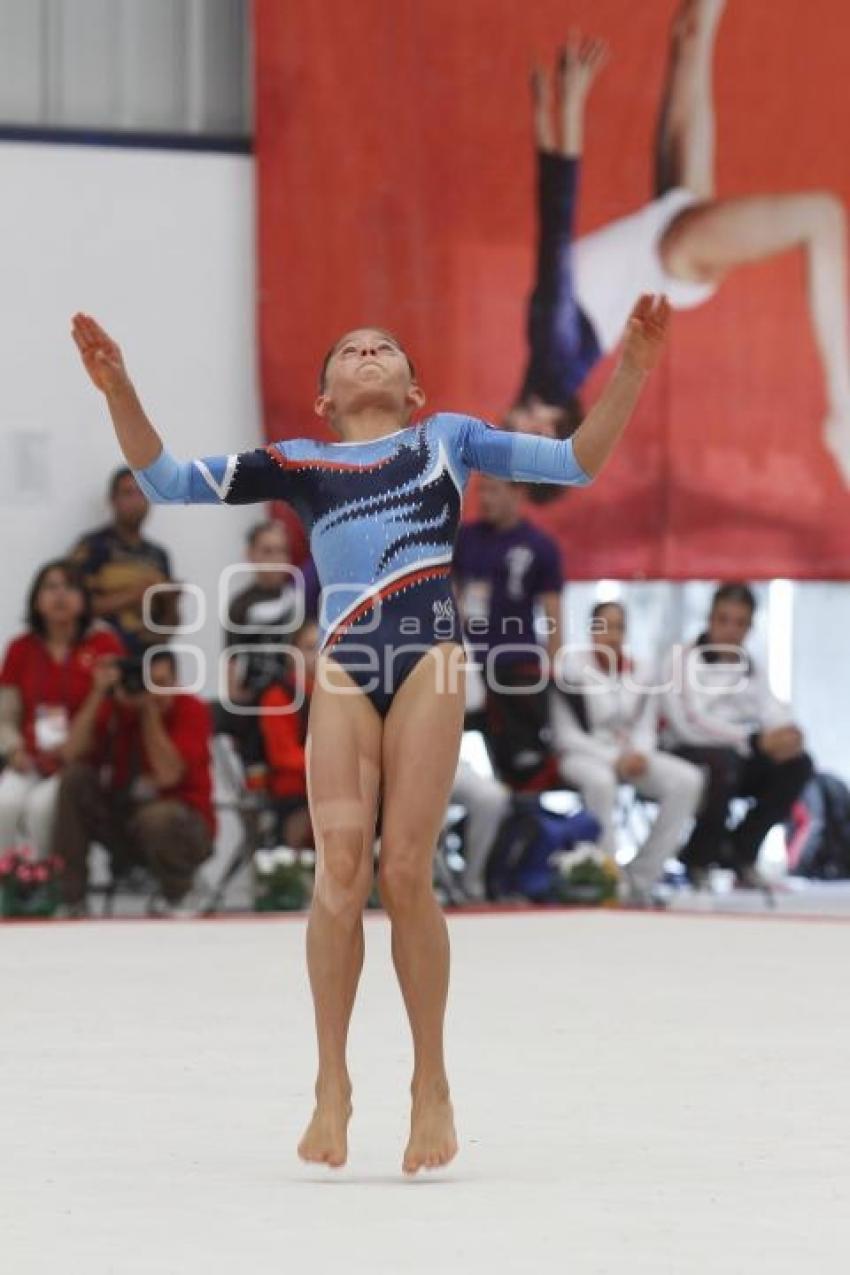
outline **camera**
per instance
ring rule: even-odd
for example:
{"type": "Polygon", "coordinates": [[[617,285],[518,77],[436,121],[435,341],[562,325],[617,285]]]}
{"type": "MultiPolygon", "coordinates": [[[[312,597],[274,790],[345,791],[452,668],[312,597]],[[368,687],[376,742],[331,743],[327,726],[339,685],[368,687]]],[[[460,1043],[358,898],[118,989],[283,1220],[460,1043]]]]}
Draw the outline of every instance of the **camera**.
{"type": "Polygon", "coordinates": [[[144,680],[143,661],[142,657],[136,656],[118,658],[117,665],[120,671],[119,685],[126,694],[133,695],[141,694],[146,689],[144,680]]]}

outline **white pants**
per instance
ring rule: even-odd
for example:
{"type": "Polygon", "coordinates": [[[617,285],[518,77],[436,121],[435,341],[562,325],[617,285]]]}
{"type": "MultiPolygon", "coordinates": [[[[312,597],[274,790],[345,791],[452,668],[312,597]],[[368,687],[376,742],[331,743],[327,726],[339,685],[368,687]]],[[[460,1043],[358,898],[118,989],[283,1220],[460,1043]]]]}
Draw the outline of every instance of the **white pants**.
{"type": "Polygon", "coordinates": [[[45,779],[37,773],[20,773],[9,766],[0,776],[0,850],[14,847],[19,841],[34,845],[42,858],[49,854],[54,813],[60,778],[58,773],[45,779]]]}
{"type": "Polygon", "coordinates": [[[510,806],[511,796],[506,786],[493,778],[482,776],[466,763],[460,761],[450,799],[465,807],[467,811],[465,846],[466,868],[464,875],[464,887],[471,898],[482,899],[486,896],[485,879],[486,862],[500,824],[510,806]]]}
{"type": "MultiPolygon", "coordinates": [[[[694,815],[700,800],[704,779],[700,768],[675,756],[656,751],[648,754],[648,767],[643,776],[629,781],[636,792],[657,802],[658,812],[649,835],[628,867],[627,874],[632,888],[637,892],[649,891],[662,874],[665,861],[676,853],[683,839],[687,823],[694,815]]],[[[579,790],[586,806],[602,823],[601,849],[613,856],[615,849],[613,817],[619,783],[614,766],[597,758],[571,752],[561,757],[559,764],[560,773],[566,782],[579,790]]]]}

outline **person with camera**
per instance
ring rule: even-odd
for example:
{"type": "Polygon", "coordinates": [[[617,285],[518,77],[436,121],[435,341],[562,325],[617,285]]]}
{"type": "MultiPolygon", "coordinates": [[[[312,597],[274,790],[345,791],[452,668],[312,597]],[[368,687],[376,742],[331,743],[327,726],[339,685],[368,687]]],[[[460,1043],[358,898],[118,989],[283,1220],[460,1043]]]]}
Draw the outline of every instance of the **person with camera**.
{"type": "MultiPolygon", "coordinates": [[[[69,759],[68,746],[92,689],[100,660],[124,653],[120,639],[104,624],[92,621],[90,600],[74,565],[58,558],[42,565],[36,572],[25,604],[26,631],[9,642],[0,666],[0,758],[4,764],[0,781],[0,850],[12,848],[20,838],[44,856],[48,851],[60,774],[69,759]]],[[[105,727],[110,708],[100,702],[92,714],[87,738],[93,743],[105,727]]]]}
{"type": "Polygon", "coordinates": [[[205,703],[176,687],[176,662],[173,653],[163,648],[147,659],[145,669],[141,659],[114,660],[97,668],[91,692],[76,720],[67,748],[72,757],[60,783],[52,850],[64,860],[63,893],[66,915],[79,916],[86,914],[87,862],[91,842],[99,841],[111,855],[113,875],[119,879],[135,865],[147,866],[158,886],[149,908],[152,914],[167,916],[184,914],[197,867],[212,854],[216,825],[212,802],[210,763],[211,719],[205,703]],[[107,747],[91,761],[94,731],[103,702],[109,699],[113,706],[107,747]]]}

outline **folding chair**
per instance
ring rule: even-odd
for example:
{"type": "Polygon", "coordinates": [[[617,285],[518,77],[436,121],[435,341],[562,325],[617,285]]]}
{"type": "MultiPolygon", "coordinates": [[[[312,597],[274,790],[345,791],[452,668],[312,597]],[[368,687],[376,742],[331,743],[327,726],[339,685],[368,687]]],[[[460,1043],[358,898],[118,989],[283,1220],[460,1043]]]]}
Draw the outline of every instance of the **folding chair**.
{"type": "Polygon", "coordinates": [[[213,752],[216,774],[227,790],[227,795],[217,795],[214,804],[217,812],[233,812],[238,816],[241,828],[241,837],[216,885],[212,889],[207,901],[201,910],[203,915],[209,916],[220,910],[229,886],[239,873],[251,863],[257,850],[267,844],[274,827],[274,812],[265,793],[253,791],[247,785],[244,768],[238,754],[232,737],[225,733],[216,733],[213,738],[213,752]]]}

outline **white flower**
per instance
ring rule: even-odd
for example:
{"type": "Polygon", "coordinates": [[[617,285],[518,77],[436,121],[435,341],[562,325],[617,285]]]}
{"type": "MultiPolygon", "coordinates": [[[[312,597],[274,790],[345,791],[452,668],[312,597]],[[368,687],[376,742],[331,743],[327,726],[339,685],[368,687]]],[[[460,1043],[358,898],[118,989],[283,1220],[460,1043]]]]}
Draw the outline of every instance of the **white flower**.
{"type": "Polygon", "coordinates": [[[593,842],[577,842],[570,850],[557,852],[552,856],[550,861],[556,865],[560,873],[565,876],[574,868],[585,862],[592,862],[601,865],[605,857],[603,851],[593,842]]]}
{"type": "Polygon", "coordinates": [[[314,849],[303,849],[300,854],[300,862],[303,867],[312,868],[315,866],[316,856],[314,849]]]}
{"type": "Polygon", "coordinates": [[[297,859],[297,852],[289,846],[280,846],[271,851],[274,867],[290,867],[295,866],[297,859]]]}
{"type": "Polygon", "coordinates": [[[275,862],[271,851],[265,850],[257,850],[254,856],[254,865],[257,872],[261,875],[268,875],[272,873],[275,866],[275,862]]]}

